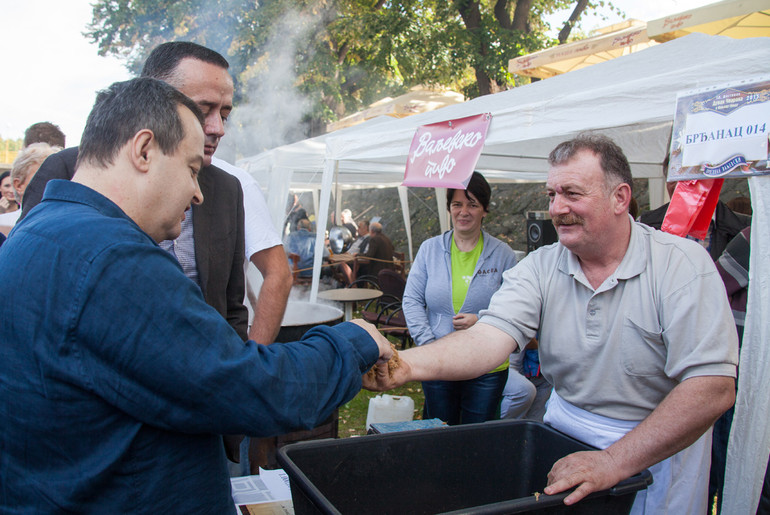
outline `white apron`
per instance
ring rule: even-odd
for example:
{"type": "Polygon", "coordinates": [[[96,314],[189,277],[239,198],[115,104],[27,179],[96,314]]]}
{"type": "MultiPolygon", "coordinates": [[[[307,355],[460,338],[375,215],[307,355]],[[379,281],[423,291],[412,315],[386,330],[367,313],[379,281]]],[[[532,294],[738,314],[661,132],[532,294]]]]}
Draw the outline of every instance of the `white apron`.
{"type": "MultiPolygon", "coordinates": [[[[678,515],[707,513],[709,472],[711,455],[711,429],[710,429],[689,447],[649,468],[653,478],[653,483],[646,490],[638,491],[631,515],[652,515],[665,514],[678,515]]],[[[544,422],[558,430],[580,441],[598,448],[603,449],[614,443],[636,426],[638,422],[613,419],[592,413],[577,407],[560,398],[554,389],[548,402],[544,422]]]]}

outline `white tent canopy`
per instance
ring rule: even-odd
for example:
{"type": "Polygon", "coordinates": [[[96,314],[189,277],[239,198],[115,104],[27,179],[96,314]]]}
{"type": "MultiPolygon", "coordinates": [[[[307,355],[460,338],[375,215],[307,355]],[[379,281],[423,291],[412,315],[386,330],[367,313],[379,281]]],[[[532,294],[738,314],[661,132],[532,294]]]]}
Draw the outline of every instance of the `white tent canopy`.
{"type": "Polygon", "coordinates": [[[336,174],[342,183],[355,174],[374,173],[381,177],[403,173],[413,135],[417,126],[489,112],[492,118],[483,150],[476,168],[492,182],[521,180],[544,181],[548,171],[547,156],[558,143],[582,131],[591,130],[608,134],[623,148],[630,162],[634,178],[651,178],[650,201],[653,208],[663,203],[664,187],[661,164],[667,152],[677,92],[756,76],[767,72],[770,39],[762,38],[740,40],[695,34],[586,68],[497,94],[480,97],[464,103],[390,122],[363,131],[329,135],[326,141],[325,175],[330,178],[336,174]]]}
{"type": "Polygon", "coordinates": [[[552,47],[537,52],[510,59],[508,69],[511,73],[544,79],[579,69],[635,52],[658,44],[647,37],[646,23],[633,19],[597,30],[597,34],[591,37],[552,47]]]}
{"type": "Polygon", "coordinates": [[[663,42],[692,33],[698,32],[713,35],[722,35],[734,38],[747,38],[766,37],[770,36],[770,3],[766,0],[724,0],[657,19],[649,21],[647,25],[647,33],[648,37],[657,41],[663,42]]]}
{"type": "Polygon", "coordinates": [[[360,134],[353,131],[340,135],[331,134],[326,141],[326,165],[337,166],[342,177],[347,170],[376,165],[381,170],[397,169],[403,171],[413,135],[417,126],[488,112],[492,113],[492,119],[477,169],[492,179],[517,179],[544,180],[547,172],[547,155],[557,143],[582,131],[597,130],[615,138],[627,154],[635,177],[661,177],[661,164],[666,153],[675,106],[677,92],[757,76],[768,71],[770,39],[763,38],[740,40],[695,34],[586,68],[497,94],[480,97],[464,103],[394,121],[360,134]]]}
{"type": "MultiPolygon", "coordinates": [[[[394,177],[402,177],[412,138],[417,126],[489,112],[492,118],[484,148],[476,168],[492,181],[521,180],[546,180],[547,154],[559,143],[583,131],[589,130],[608,134],[623,148],[630,162],[633,176],[659,182],[659,195],[650,187],[651,203],[662,203],[663,183],[661,165],[667,151],[678,92],[755,78],[770,73],[770,38],[732,39],[726,37],[693,34],[672,41],[586,68],[497,94],[478,98],[465,103],[381,124],[329,135],[324,138],[325,156],[322,162],[314,155],[314,167],[323,164],[323,174],[316,174],[317,183],[322,184],[318,227],[325,227],[332,180],[335,176],[340,184],[354,184],[372,177],[368,183],[387,184],[394,177]]],[[[762,448],[751,448],[737,456],[728,456],[728,463],[738,460],[751,461],[751,471],[757,471],[767,463],[770,432],[752,439],[762,448]]],[[[762,400],[751,408],[766,417],[770,403],[767,384],[753,381],[750,386],[762,391],[762,400]]],[[[728,477],[725,499],[732,503],[738,481],[751,483],[755,494],[757,477],[728,477]]],[[[319,281],[321,254],[316,253],[311,301],[315,300],[319,281]]],[[[752,278],[767,276],[763,269],[767,262],[752,258],[752,278]]],[[[735,431],[743,431],[746,425],[736,413],[735,431]]],[[[741,385],[750,380],[748,370],[741,374],[741,385]]],[[[316,249],[321,250],[323,233],[319,231],[316,249]]],[[[747,320],[756,315],[750,303],[747,320]]],[[[761,217],[754,216],[755,235],[761,217]]]]}
{"type": "MultiPolygon", "coordinates": [[[[373,120],[314,139],[270,151],[268,158],[263,155],[238,161],[264,185],[270,185],[270,200],[278,196],[273,188],[280,180],[296,182],[289,176],[300,172],[322,190],[317,226],[325,228],[332,181],[345,185],[397,185],[402,180],[408,152],[416,128],[422,125],[489,112],[492,116],[485,145],[476,168],[492,182],[524,180],[543,181],[547,178],[547,154],[560,142],[586,130],[601,132],[613,138],[624,150],[630,162],[634,177],[651,179],[650,202],[654,207],[663,203],[664,182],[661,165],[667,151],[676,102],[677,92],[755,77],[769,72],[770,38],[732,39],[725,37],[694,34],[606,62],[507,91],[405,118],[388,121],[373,120]],[[260,177],[259,163],[273,162],[269,172],[269,182],[260,177]]],[[[317,254],[314,270],[320,274],[321,255],[317,254]]],[[[284,209],[286,195],[277,198],[284,209]]],[[[318,291],[315,277],[313,291],[318,291]]]]}

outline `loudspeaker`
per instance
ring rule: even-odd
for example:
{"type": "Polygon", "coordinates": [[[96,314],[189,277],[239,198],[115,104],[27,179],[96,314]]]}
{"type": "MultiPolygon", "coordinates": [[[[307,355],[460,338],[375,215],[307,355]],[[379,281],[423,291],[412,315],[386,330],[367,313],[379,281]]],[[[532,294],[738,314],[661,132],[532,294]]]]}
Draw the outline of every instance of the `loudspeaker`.
{"type": "Polygon", "coordinates": [[[529,211],[527,215],[526,225],[527,229],[527,252],[531,252],[541,247],[558,241],[558,236],[547,211],[529,211]]]}

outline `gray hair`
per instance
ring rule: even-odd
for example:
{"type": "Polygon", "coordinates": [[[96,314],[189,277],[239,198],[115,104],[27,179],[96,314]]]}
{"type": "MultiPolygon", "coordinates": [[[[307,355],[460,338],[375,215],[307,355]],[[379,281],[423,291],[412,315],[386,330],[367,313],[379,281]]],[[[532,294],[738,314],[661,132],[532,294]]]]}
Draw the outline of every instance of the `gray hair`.
{"type": "MultiPolygon", "coordinates": [[[[20,183],[25,183],[30,175],[34,175],[47,157],[63,149],[58,146],[52,146],[47,143],[38,142],[30,144],[19,152],[13,163],[10,174],[12,184],[17,178],[20,183]]],[[[21,203],[21,199],[15,188],[13,190],[17,202],[21,203]]]]}
{"type": "Polygon", "coordinates": [[[620,184],[628,184],[633,193],[633,181],[629,163],[621,148],[609,137],[598,134],[583,133],[571,140],[566,141],[560,144],[549,154],[548,161],[551,166],[564,164],[573,158],[579,151],[588,150],[600,157],[600,165],[604,173],[606,189],[610,191],[620,184]]]}

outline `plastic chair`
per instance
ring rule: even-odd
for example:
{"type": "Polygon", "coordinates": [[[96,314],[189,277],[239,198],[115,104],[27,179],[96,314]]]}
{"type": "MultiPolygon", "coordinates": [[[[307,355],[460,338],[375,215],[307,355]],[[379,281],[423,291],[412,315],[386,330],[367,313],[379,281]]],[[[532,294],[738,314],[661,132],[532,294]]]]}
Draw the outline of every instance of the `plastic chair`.
{"type": "Polygon", "coordinates": [[[404,278],[406,278],[406,267],[405,254],[402,252],[393,251],[393,256],[394,270],[398,273],[404,278]]]}
{"type": "Polygon", "coordinates": [[[299,266],[300,256],[295,253],[289,253],[288,256],[292,263],[291,272],[292,270],[293,284],[296,285],[307,285],[312,283],[312,277],[300,277],[299,273],[299,266]]]}
{"type": "Polygon", "coordinates": [[[399,273],[393,270],[387,269],[382,269],[378,275],[378,282],[384,296],[388,296],[394,298],[400,303],[403,297],[406,281],[404,277],[399,273]]]}
{"type": "Polygon", "coordinates": [[[400,349],[407,349],[413,342],[406,321],[402,305],[398,302],[384,307],[379,316],[376,325],[381,332],[399,338],[401,341],[400,349]]]}

